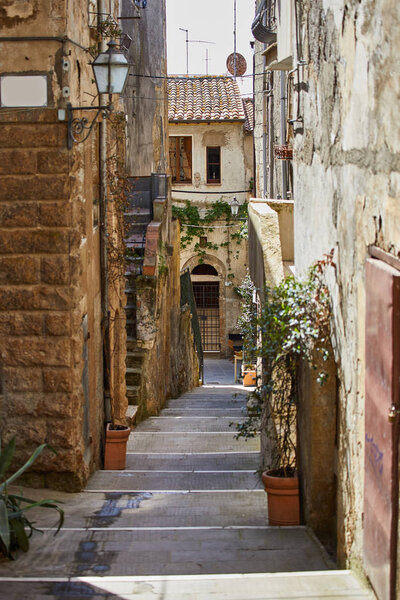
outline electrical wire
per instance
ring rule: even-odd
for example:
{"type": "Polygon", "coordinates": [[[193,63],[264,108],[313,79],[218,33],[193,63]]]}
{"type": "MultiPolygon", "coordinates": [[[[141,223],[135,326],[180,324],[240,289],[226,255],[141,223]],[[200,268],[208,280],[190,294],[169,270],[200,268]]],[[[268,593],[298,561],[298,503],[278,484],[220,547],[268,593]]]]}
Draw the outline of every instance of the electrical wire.
{"type": "Polygon", "coordinates": [[[181,190],[177,190],[171,189],[171,193],[175,193],[175,192],[179,193],[196,194],[204,194],[202,195],[216,194],[223,195],[237,193],[245,193],[253,191],[251,190],[247,190],[225,191],[195,191],[181,190]]]}

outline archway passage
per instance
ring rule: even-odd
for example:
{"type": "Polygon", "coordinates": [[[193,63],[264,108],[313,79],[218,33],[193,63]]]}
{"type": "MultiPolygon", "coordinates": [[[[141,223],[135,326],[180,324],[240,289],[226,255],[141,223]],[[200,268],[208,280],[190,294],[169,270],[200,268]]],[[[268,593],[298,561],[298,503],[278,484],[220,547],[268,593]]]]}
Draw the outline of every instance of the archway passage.
{"type": "MultiPolygon", "coordinates": [[[[196,281],[192,282],[194,295],[199,319],[203,350],[205,352],[219,352],[221,347],[220,342],[220,325],[219,302],[220,291],[219,288],[219,281],[196,281]]],[[[195,275],[217,275],[216,270],[210,265],[203,264],[196,267],[191,273],[195,275]]]]}

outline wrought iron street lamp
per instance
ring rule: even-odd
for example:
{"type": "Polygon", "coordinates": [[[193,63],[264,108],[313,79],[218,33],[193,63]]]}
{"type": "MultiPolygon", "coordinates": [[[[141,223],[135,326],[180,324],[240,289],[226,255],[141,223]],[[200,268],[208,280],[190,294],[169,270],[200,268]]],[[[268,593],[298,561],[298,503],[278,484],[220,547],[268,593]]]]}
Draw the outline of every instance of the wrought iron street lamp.
{"type": "Polygon", "coordinates": [[[238,214],[240,204],[236,197],[234,197],[230,203],[230,207],[231,211],[233,217],[236,218],[238,214]]]}
{"type": "Polygon", "coordinates": [[[128,62],[122,52],[116,50],[117,43],[112,40],[108,43],[108,50],[99,54],[92,63],[93,70],[96,84],[99,94],[109,94],[109,104],[104,106],[96,106],[74,107],[71,103],[67,103],[68,130],[68,148],[71,149],[74,143],[80,143],[86,140],[89,136],[100,113],[103,112],[104,116],[108,116],[113,111],[112,98],[112,94],[121,94],[124,89],[128,74],[129,66],[128,62]],[[73,116],[74,112],[78,110],[97,110],[96,115],[90,124],[86,117],[78,118],[73,116]]]}

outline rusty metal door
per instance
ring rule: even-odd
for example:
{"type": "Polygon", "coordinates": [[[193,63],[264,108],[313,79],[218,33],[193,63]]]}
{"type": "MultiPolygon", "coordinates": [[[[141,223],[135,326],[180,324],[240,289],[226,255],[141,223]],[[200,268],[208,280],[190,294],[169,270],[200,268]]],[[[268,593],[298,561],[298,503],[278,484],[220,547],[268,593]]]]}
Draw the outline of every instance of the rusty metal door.
{"type": "Polygon", "coordinates": [[[366,389],[365,410],[365,473],[364,496],[364,563],[366,571],[380,600],[394,600],[396,596],[396,570],[398,507],[398,464],[399,414],[400,336],[400,272],[382,261],[368,258],[366,265],[366,366],[365,385],[366,389]]]}
{"type": "Polygon", "coordinates": [[[220,351],[220,327],[219,304],[219,282],[193,282],[193,288],[199,320],[200,326],[203,350],[206,351],[220,351]]]}

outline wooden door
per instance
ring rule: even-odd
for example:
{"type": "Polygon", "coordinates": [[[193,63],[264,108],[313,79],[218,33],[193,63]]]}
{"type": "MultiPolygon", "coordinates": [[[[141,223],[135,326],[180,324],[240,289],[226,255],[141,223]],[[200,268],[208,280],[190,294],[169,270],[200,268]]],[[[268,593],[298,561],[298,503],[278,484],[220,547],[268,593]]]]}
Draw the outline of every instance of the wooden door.
{"type": "Polygon", "coordinates": [[[396,596],[396,565],[397,543],[398,499],[398,468],[399,410],[400,340],[400,271],[379,260],[369,259],[366,264],[366,372],[365,427],[365,473],[364,496],[364,563],[366,571],[380,600],[394,600],[396,596]]]}

